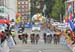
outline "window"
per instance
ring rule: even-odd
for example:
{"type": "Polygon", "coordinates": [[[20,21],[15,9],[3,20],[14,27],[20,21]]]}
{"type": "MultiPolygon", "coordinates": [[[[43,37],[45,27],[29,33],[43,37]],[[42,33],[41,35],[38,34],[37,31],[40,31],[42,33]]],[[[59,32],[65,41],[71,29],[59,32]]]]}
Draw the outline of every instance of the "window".
{"type": "Polygon", "coordinates": [[[27,20],[27,16],[23,16],[25,17],[23,18],[27,20]]]}
{"type": "Polygon", "coordinates": [[[28,12],[28,9],[25,9],[25,12],[28,12]]]}
{"type": "Polygon", "coordinates": [[[24,1],[20,2],[23,4],[24,4],[24,1]]]}
{"type": "Polygon", "coordinates": [[[24,13],[24,16],[26,16],[26,13],[24,13]]]}
{"type": "Polygon", "coordinates": [[[22,12],[24,12],[24,9],[22,9],[22,12]]]}
{"type": "Polygon", "coordinates": [[[25,8],[28,9],[28,6],[26,4],[25,8]]]}
{"type": "Polygon", "coordinates": [[[21,2],[18,2],[18,4],[21,4],[21,2]]]}
{"type": "Polygon", "coordinates": [[[24,16],[22,16],[22,20],[24,20],[24,16]]]}
{"type": "Polygon", "coordinates": [[[24,8],[24,6],[21,7],[24,8]]]}
{"type": "Polygon", "coordinates": [[[28,4],[28,1],[26,1],[25,4],[28,4]]]}
{"type": "Polygon", "coordinates": [[[21,9],[18,9],[18,12],[21,12],[21,9]]]}
{"type": "Polygon", "coordinates": [[[24,16],[24,13],[21,14],[24,16]]]}
{"type": "Polygon", "coordinates": [[[18,7],[19,8],[21,8],[20,4],[18,7]]]}

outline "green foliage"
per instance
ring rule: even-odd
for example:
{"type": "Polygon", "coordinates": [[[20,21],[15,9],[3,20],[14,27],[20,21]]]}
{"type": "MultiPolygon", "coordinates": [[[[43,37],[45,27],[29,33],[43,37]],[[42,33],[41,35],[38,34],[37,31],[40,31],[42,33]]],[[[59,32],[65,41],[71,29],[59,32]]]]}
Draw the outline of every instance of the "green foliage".
{"type": "MultiPolygon", "coordinates": [[[[65,13],[65,1],[67,0],[44,0],[44,4],[46,4],[46,8],[45,12],[47,17],[51,17],[58,20],[60,19],[60,14],[63,16],[65,13]]],[[[34,15],[36,12],[41,10],[42,9],[38,10],[36,9],[36,5],[38,5],[39,1],[40,0],[31,0],[31,15],[34,15]]],[[[43,8],[42,5],[41,7],[43,8]]]]}
{"type": "Polygon", "coordinates": [[[34,14],[39,13],[43,13],[44,1],[42,0],[31,0],[31,18],[34,14]]]}
{"type": "Polygon", "coordinates": [[[45,10],[46,14],[46,15],[50,15],[51,13],[54,2],[54,0],[45,0],[44,2],[46,5],[46,12],[45,10]]]}
{"type": "Polygon", "coordinates": [[[52,17],[58,17],[59,11],[59,6],[61,6],[57,3],[60,1],[55,1],[54,6],[52,8],[52,12],[51,13],[52,17]]]}
{"type": "Polygon", "coordinates": [[[45,0],[45,2],[47,6],[46,13],[50,15],[49,16],[54,18],[55,19],[59,20],[60,18],[60,14],[63,16],[65,13],[65,2],[64,4],[65,0],[45,0]]]}

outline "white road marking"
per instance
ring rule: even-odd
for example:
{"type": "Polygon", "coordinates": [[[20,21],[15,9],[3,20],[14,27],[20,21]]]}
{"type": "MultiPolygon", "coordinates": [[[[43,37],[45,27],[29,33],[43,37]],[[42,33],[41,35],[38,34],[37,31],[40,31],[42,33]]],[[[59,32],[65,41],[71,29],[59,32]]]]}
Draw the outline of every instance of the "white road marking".
{"type": "Polygon", "coordinates": [[[41,52],[43,51],[38,51],[41,52]]]}

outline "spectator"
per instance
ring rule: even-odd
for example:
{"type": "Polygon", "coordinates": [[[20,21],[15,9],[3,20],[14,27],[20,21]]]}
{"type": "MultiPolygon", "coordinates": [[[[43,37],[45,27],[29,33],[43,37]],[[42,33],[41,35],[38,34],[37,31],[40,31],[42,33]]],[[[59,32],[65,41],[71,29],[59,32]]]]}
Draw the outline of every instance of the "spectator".
{"type": "Polygon", "coordinates": [[[4,35],[5,35],[5,32],[3,30],[0,34],[1,43],[3,43],[6,38],[4,35]]]}

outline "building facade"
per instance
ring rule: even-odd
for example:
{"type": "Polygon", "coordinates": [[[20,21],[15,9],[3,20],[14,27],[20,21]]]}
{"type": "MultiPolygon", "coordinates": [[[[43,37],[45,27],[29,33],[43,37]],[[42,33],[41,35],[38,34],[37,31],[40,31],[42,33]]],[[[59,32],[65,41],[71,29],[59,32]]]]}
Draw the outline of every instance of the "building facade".
{"type": "Polygon", "coordinates": [[[2,6],[2,9],[3,7],[4,12],[0,12],[0,15],[8,15],[5,17],[10,19],[9,20],[15,19],[14,20],[16,19],[16,0],[0,0],[0,10],[2,6]]]}
{"type": "Polygon", "coordinates": [[[21,21],[25,23],[27,23],[30,17],[30,0],[17,0],[17,13],[20,13],[21,15],[21,21]]]}
{"type": "Polygon", "coordinates": [[[0,0],[0,6],[4,5],[4,0],[0,0]]]}
{"type": "Polygon", "coordinates": [[[16,4],[17,0],[6,0],[6,4],[8,9],[8,13],[11,21],[13,18],[15,21],[16,17],[16,12],[17,6],[16,8],[17,5],[16,4]]]}

